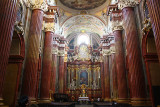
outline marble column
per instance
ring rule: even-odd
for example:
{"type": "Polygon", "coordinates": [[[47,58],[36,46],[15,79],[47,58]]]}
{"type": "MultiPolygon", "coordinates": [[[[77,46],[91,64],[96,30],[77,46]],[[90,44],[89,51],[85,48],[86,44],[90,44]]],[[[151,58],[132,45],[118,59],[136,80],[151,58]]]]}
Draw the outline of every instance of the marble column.
{"type": "Polygon", "coordinates": [[[64,93],[66,93],[67,89],[67,52],[65,53],[64,62],[64,93]]]}
{"type": "Polygon", "coordinates": [[[45,4],[45,2],[41,1],[33,6],[32,14],[31,18],[29,34],[28,38],[27,51],[25,65],[23,80],[22,89],[21,95],[28,95],[33,103],[36,99],[36,88],[37,78],[38,64],[39,56],[40,40],[42,28],[43,18],[44,11],[43,13],[42,7],[45,5],[41,6],[43,4],[45,4]]]}
{"type": "Polygon", "coordinates": [[[59,86],[59,93],[64,93],[64,49],[63,49],[59,51],[59,82],[58,80],[59,84],[58,82],[59,86]]]}
{"type": "Polygon", "coordinates": [[[56,72],[58,68],[57,67],[57,54],[58,54],[57,41],[56,44],[54,44],[52,52],[52,76],[51,80],[52,78],[51,82],[52,80],[51,84],[51,88],[53,95],[55,93],[56,89],[56,72]]]}
{"type": "Polygon", "coordinates": [[[105,91],[104,96],[104,101],[109,101],[111,97],[110,94],[110,79],[109,66],[109,57],[110,56],[106,55],[104,57],[104,87],[105,91]]]}
{"type": "Polygon", "coordinates": [[[129,68],[129,70],[128,74],[130,78],[129,79],[131,93],[130,91],[131,101],[131,102],[133,106],[140,106],[146,103],[144,100],[146,100],[146,90],[144,74],[143,69],[141,53],[139,39],[137,31],[136,21],[135,16],[134,9],[133,7],[137,5],[136,1],[128,0],[121,0],[119,3],[119,8],[123,9],[122,10],[123,19],[125,34],[126,32],[126,44],[129,68]]]}
{"type": "Polygon", "coordinates": [[[101,55],[100,66],[100,72],[101,82],[102,96],[102,100],[104,100],[105,87],[103,86],[105,86],[104,81],[104,65],[103,61],[105,60],[101,59],[104,57],[101,55]]]}
{"type": "Polygon", "coordinates": [[[117,94],[118,88],[117,83],[117,79],[116,66],[115,53],[112,53],[111,56],[111,62],[112,64],[111,69],[112,75],[112,79],[113,83],[112,81],[113,85],[113,100],[116,101],[117,99],[117,94]]]}
{"type": "Polygon", "coordinates": [[[128,97],[127,82],[125,65],[124,52],[123,47],[122,32],[123,29],[122,26],[115,26],[114,29],[113,33],[115,38],[115,46],[116,52],[115,56],[117,72],[118,88],[118,101],[121,102],[125,102],[129,99],[127,99],[128,97]]]}
{"type": "Polygon", "coordinates": [[[155,40],[157,51],[158,56],[159,60],[160,63],[160,13],[159,15],[160,11],[160,1],[158,0],[147,0],[148,9],[149,11],[149,15],[152,25],[152,29],[154,34],[155,40]]]}
{"type": "Polygon", "coordinates": [[[41,86],[40,95],[40,99],[45,101],[49,101],[50,95],[49,97],[50,91],[51,78],[52,64],[52,50],[53,46],[52,45],[54,30],[54,28],[48,25],[52,24],[53,23],[48,24],[50,23],[47,23],[48,26],[45,27],[45,38],[44,43],[43,58],[42,66],[41,81],[41,86]]]}
{"type": "Polygon", "coordinates": [[[17,11],[17,5],[18,7],[17,3],[20,1],[18,0],[1,0],[0,3],[1,8],[0,11],[0,106],[2,101],[3,100],[2,95],[4,80],[6,70],[8,62],[10,49],[11,45],[12,37],[13,36],[14,24],[16,19],[17,11]]]}

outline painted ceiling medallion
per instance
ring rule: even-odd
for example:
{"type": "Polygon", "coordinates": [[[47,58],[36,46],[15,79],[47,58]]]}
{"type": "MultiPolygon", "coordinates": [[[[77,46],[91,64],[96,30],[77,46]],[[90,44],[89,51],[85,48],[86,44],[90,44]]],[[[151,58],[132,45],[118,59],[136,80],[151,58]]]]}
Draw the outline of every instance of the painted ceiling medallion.
{"type": "Polygon", "coordinates": [[[100,6],[106,2],[106,0],[60,0],[61,2],[61,3],[70,8],[78,10],[86,10],[93,9],[100,6]]]}

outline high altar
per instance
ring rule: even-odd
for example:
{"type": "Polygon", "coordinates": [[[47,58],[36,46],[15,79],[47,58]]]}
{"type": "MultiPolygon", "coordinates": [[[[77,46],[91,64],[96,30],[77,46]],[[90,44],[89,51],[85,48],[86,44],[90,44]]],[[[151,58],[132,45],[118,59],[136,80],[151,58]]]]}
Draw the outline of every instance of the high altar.
{"type": "Polygon", "coordinates": [[[93,55],[91,55],[92,48],[89,46],[85,44],[83,44],[78,47],[76,47],[76,49],[74,52],[70,51],[68,52],[69,56],[68,55],[67,70],[67,76],[66,74],[67,80],[67,89],[65,90],[69,95],[70,96],[76,101],[78,101],[78,98],[81,97],[89,97],[89,100],[93,100],[96,99],[101,98],[101,89],[100,72],[100,62],[97,57],[96,55],[98,55],[101,53],[95,52],[95,56],[93,59],[93,55]]]}

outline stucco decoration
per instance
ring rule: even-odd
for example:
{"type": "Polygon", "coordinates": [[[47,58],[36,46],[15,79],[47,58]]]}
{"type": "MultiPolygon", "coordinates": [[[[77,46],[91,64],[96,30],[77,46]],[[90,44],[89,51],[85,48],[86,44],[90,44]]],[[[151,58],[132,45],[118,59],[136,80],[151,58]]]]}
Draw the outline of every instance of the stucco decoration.
{"type": "Polygon", "coordinates": [[[100,6],[106,2],[106,0],[60,0],[62,4],[70,8],[78,10],[86,10],[93,9],[100,6]]]}
{"type": "Polygon", "coordinates": [[[94,16],[90,15],[78,15],[73,17],[72,17],[67,20],[62,26],[61,28],[62,32],[62,35],[66,36],[65,37],[72,33],[75,33],[83,31],[87,32],[91,32],[99,34],[100,36],[104,36],[102,35],[105,34],[105,27],[106,27],[104,22],[98,18],[94,16]]]}

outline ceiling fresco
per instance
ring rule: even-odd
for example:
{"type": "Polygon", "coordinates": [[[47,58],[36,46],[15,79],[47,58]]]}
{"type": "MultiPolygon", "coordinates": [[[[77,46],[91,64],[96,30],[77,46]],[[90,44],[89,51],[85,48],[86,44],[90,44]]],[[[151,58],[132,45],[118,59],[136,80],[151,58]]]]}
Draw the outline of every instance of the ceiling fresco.
{"type": "Polygon", "coordinates": [[[73,17],[72,17],[65,22],[62,26],[62,35],[66,36],[65,37],[72,33],[77,32],[85,31],[86,32],[93,32],[99,34],[101,37],[105,32],[105,23],[98,18],[94,16],[90,15],[78,15],[73,17]]]}
{"type": "Polygon", "coordinates": [[[60,0],[61,3],[66,6],[73,9],[80,10],[87,10],[96,8],[100,6],[106,2],[106,0],[60,0]]]}

